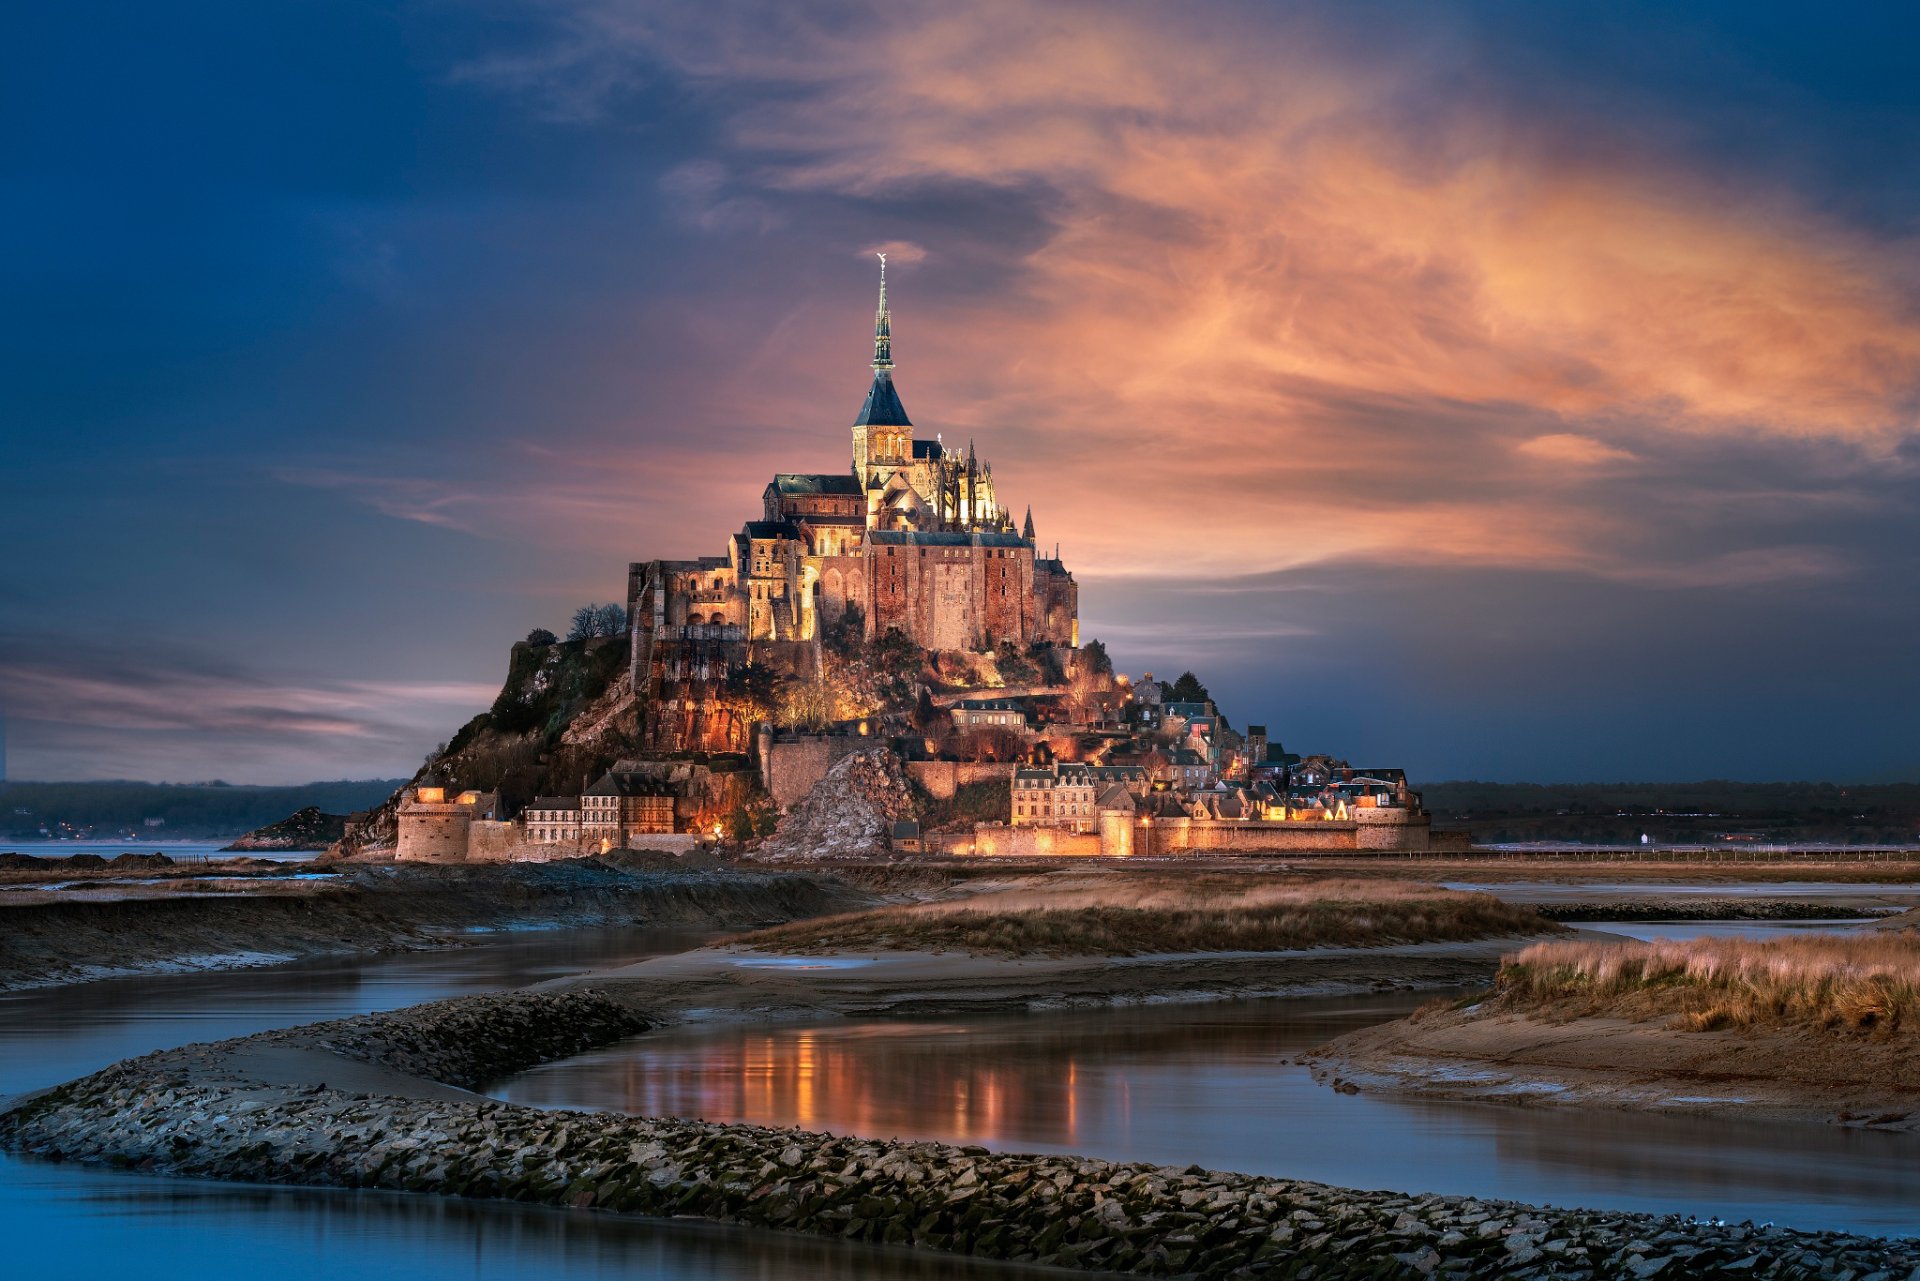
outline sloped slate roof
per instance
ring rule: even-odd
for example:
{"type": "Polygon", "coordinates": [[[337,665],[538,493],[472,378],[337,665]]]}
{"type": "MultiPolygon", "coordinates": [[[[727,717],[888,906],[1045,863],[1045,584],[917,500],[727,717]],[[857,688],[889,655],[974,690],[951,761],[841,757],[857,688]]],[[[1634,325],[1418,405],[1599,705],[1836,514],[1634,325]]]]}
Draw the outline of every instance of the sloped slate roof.
{"type": "Polygon", "coordinates": [[[854,425],[912,426],[890,376],[884,373],[877,373],[854,425]]]}
{"type": "Polygon", "coordinates": [[[850,474],[811,474],[777,473],[772,483],[780,494],[799,495],[828,494],[859,496],[862,492],[859,481],[850,474]]]}
{"type": "Polygon", "coordinates": [[[788,521],[761,521],[748,521],[743,527],[743,532],[751,539],[792,539],[797,540],[800,536],[797,526],[788,521]]]}
{"type": "Polygon", "coordinates": [[[1025,547],[1026,543],[1016,535],[997,532],[934,531],[895,531],[875,530],[869,536],[871,542],[882,545],[949,546],[1025,547]]]}
{"type": "Polygon", "coordinates": [[[913,455],[915,459],[936,460],[946,456],[942,443],[937,440],[923,440],[915,439],[913,443],[913,455]]]}

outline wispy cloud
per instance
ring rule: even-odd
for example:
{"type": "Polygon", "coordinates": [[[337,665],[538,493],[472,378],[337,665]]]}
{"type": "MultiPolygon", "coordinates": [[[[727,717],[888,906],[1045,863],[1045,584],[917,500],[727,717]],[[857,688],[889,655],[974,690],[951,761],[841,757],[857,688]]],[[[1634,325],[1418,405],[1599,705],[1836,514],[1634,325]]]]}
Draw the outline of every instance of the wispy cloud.
{"type": "Polygon", "coordinates": [[[1515,446],[1519,453],[1535,460],[1583,469],[1638,461],[1637,455],[1627,450],[1608,445],[1589,436],[1563,432],[1546,434],[1526,439],[1515,446]]]}
{"type": "MultiPolygon", "coordinates": [[[[1016,507],[1029,497],[1081,566],[1097,574],[1228,573],[1355,558],[1538,567],[1619,578],[1696,577],[1697,550],[1658,542],[1663,512],[1642,509],[1637,539],[1610,537],[1620,518],[1602,494],[1580,500],[1540,480],[1545,469],[1589,477],[1649,465],[1690,440],[1725,438],[1755,449],[1808,438],[1881,459],[1913,431],[1920,398],[1920,315],[1886,262],[1909,249],[1832,222],[1778,190],[1744,189],[1618,139],[1581,147],[1450,80],[1418,51],[1385,40],[1363,57],[1303,19],[1193,21],[1150,6],[998,2],[963,8],[850,4],[802,15],[771,4],[693,12],[620,2],[569,5],[560,46],[499,83],[520,91],[591,93],[622,62],[678,76],[719,111],[731,136],[724,184],[776,204],[824,195],[879,203],[957,184],[1006,193],[1043,191],[1044,242],[1009,261],[1008,287],[976,302],[898,297],[904,385],[923,420],[983,434],[1016,507]],[[924,387],[967,393],[930,405],[924,387]]],[[[846,336],[805,336],[781,354],[793,366],[839,358],[846,336]]],[[[1754,549],[1749,563],[1812,566],[1820,557],[1754,549]]],[[[1706,576],[1728,585],[1763,580],[1746,571],[1706,576]]],[[[722,186],[716,161],[700,182],[722,186]]]]}
{"type": "Polygon", "coordinates": [[[491,703],[498,689],[487,684],[453,681],[281,679],[205,654],[152,646],[134,655],[82,640],[55,646],[0,636],[0,701],[11,722],[16,749],[71,777],[270,776],[292,782],[330,764],[351,774],[404,768],[417,759],[421,746],[491,703]]]}

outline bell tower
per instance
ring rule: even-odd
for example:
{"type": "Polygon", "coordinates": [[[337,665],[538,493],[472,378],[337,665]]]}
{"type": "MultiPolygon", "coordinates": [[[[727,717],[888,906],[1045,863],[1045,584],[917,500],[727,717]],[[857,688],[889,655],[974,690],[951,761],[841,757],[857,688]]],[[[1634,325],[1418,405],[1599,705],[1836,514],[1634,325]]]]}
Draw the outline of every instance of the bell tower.
{"type": "Polygon", "coordinates": [[[863,485],[877,479],[883,484],[889,474],[912,463],[912,425],[892,381],[891,332],[886,276],[886,255],[880,252],[880,285],[874,332],[873,381],[853,428],[853,472],[863,485]]]}

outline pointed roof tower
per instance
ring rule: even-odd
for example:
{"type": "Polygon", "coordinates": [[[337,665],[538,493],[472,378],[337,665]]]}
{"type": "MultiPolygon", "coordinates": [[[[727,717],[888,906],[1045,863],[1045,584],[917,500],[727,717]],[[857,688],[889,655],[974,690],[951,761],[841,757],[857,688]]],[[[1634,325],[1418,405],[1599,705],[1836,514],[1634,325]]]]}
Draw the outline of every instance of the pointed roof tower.
{"type": "Polygon", "coordinates": [[[854,425],[912,426],[899,396],[892,383],[892,371],[890,318],[886,282],[886,255],[880,252],[880,276],[879,297],[874,332],[873,382],[854,425]]]}
{"type": "Polygon", "coordinates": [[[1031,543],[1035,537],[1035,533],[1030,504],[1027,509],[1022,534],[1022,538],[1031,543]]]}

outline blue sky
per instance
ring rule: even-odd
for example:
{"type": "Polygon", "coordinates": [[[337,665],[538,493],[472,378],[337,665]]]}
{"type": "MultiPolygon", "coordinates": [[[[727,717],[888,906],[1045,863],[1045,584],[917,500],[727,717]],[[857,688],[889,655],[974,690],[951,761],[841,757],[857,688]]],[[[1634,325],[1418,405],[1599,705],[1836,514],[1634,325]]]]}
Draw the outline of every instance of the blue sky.
{"type": "Polygon", "coordinates": [[[1082,585],[1083,624],[1130,672],[1198,670],[1238,724],[1265,721],[1291,746],[1406,766],[1423,778],[1914,778],[1915,413],[1920,397],[1916,20],[1891,6],[1363,4],[865,6],[454,3],[55,5],[21,16],[2,79],[6,310],[0,314],[0,695],[10,712],[10,775],[278,781],[400,773],[492,697],[511,639],[621,591],[629,559],[716,553],[773,470],[839,467],[864,386],[874,248],[893,247],[900,388],[922,429],[978,438],[1006,498],[1060,544],[1082,585]]]}

